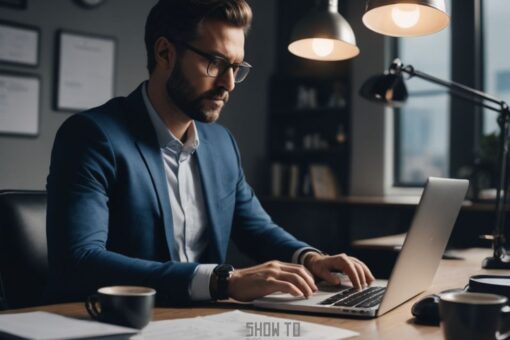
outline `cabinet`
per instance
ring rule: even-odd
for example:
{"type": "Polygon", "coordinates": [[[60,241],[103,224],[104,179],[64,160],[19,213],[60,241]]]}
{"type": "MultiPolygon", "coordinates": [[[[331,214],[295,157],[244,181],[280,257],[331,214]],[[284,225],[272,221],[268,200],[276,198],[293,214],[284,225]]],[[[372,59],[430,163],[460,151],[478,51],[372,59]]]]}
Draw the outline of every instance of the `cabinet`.
{"type": "Polygon", "coordinates": [[[271,165],[271,197],[312,197],[324,199],[333,199],[347,194],[349,179],[350,149],[350,91],[347,78],[342,77],[320,78],[305,76],[276,75],[271,79],[270,106],[268,122],[268,153],[271,165]]]}

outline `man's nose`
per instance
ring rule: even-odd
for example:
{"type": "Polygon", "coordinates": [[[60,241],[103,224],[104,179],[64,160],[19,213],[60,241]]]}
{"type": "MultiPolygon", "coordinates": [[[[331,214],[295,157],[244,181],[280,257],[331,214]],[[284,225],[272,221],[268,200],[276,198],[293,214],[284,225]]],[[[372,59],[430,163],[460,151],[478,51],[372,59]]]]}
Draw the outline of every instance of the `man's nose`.
{"type": "Polygon", "coordinates": [[[233,69],[230,66],[225,72],[217,77],[217,85],[222,87],[228,91],[228,92],[232,92],[234,90],[235,86],[235,78],[233,69]]]}

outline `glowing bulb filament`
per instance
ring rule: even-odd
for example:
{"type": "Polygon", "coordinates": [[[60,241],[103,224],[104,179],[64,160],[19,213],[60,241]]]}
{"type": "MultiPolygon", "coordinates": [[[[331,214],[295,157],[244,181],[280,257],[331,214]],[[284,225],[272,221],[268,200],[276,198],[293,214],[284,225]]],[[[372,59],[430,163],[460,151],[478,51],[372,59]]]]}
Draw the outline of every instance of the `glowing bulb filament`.
{"type": "Polygon", "coordinates": [[[410,28],[416,25],[420,18],[420,11],[419,6],[415,5],[399,5],[392,8],[392,18],[395,24],[401,28],[410,28]]]}
{"type": "Polygon", "coordinates": [[[317,56],[321,57],[325,57],[331,54],[334,48],[334,44],[333,40],[329,39],[319,38],[314,38],[316,39],[312,39],[312,47],[313,51],[317,56]]]}

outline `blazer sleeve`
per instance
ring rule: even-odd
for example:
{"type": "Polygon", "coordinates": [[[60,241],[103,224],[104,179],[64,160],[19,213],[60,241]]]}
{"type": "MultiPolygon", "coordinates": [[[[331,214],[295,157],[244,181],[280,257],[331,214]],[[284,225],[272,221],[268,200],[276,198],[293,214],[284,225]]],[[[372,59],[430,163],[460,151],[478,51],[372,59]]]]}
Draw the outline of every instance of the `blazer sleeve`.
{"type": "Polygon", "coordinates": [[[236,198],[232,233],[232,237],[239,249],[256,260],[261,261],[278,260],[287,262],[291,262],[293,254],[300,248],[311,247],[306,243],[298,240],[293,236],[282,228],[274,223],[260,203],[253,190],[247,182],[242,168],[239,150],[235,141],[231,134],[229,133],[230,138],[236,154],[238,174],[238,178],[236,186],[236,198]]]}
{"type": "Polygon", "coordinates": [[[47,223],[47,232],[49,267],[50,272],[47,299],[52,302],[70,300],[83,297],[93,292],[99,287],[109,285],[139,285],[152,287],[157,290],[159,299],[178,304],[189,302],[188,287],[196,267],[196,263],[159,262],[128,257],[108,250],[109,195],[116,181],[116,171],[115,156],[107,136],[94,120],[81,113],[67,120],[57,134],[52,153],[50,171],[47,183],[48,198],[47,223]]]}

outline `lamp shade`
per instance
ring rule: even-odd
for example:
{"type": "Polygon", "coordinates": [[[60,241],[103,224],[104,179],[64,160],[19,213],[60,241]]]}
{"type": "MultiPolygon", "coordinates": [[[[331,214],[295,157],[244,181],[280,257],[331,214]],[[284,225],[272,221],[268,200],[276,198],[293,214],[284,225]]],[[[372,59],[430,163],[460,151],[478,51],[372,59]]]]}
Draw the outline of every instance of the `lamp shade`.
{"type": "Polygon", "coordinates": [[[373,76],[366,81],[362,86],[360,90],[360,95],[366,99],[393,107],[400,107],[405,103],[408,97],[408,92],[403,78],[401,74],[385,73],[386,74],[373,76]]]}
{"type": "Polygon", "coordinates": [[[349,24],[338,12],[318,10],[314,11],[299,21],[294,28],[291,37],[291,41],[288,47],[289,51],[295,55],[309,59],[325,61],[332,61],[348,59],[352,58],[358,55],[360,51],[356,44],[354,32],[349,24]]]}
{"type": "Polygon", "coordinates": [[[445,0],[366,0],[366,6],[365,13],[362,19],[366,27],[378,33],[389,36],[398,37],[404,37],[421,36],[431,34],[440,31],[449,25],[450,19],[446,11],[445,0]]]}

